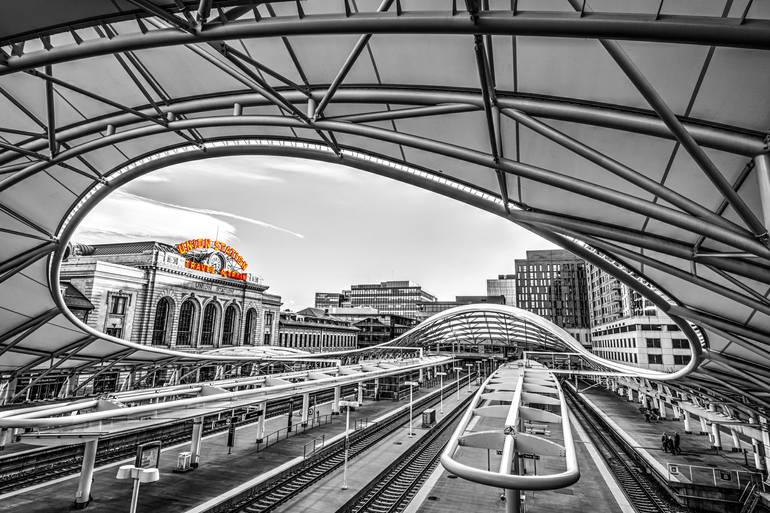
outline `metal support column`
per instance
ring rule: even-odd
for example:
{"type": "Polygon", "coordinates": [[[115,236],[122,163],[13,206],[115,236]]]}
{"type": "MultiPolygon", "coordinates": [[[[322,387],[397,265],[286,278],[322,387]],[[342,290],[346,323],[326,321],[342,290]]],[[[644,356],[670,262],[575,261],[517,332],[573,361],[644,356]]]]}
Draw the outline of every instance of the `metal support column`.
{"type": "Polygon", "coordinates": [[[700,417],[700,435],[707,435],[708,433],[708,427],[706,419],[704,417],[700,417]]]}
{"type": "Polygon", "coordinates": [[[308,422],[308,416],[310,405],[310,393],[304,393],[302,397],[303,397],[302,409],[301,416],[301,426],[303,427],[307,426],[308,422]]]}
{"type": "Polygon", "coordinates": [[[730,432],[732,440],[732,446],[733,444],[732,452],[741,452],[741,445],[739,437],[737,431],[731,428],[730,432]]]}
{"type": "Polygon", "coordinates": [[[357,401],[359,405],[363,403],[364,390],[364,386],[363,382],[359,382],[358,385],[357,401]]]}
{"type": "Polygon", "coordinates": [[[203,417],[196,417],[193,421],[193,426],[191,440],[191,466],[196,469],[199,465],[199,461],[203,428],[203,417]]]}
{"type": "Polygon", "coordinates": [[[86,507],[90,501],[91,495],[91,488],[92,484],[98,443],[98,438],[85,443],[81,471],[78,486],[75,497],[75,509],[81,509],[86,507]]]}
{"type": "MultiPolygon", "coordinates": [[[[760,416],[759,419],[761,428],[762,438],[762,443],[764,447],[765,469],[770,470],[770,435],[767,417],[760,416]]],[[[768,474],[768,479],[766,482],[770,479],[770,474],[768,474]]]]}
{"type": "Polygon", "coordinates": [[[763,216],[763,221],[766,227],[770,225],[770,154],[764,153],[754,157],[754,162],[756,170],[757,180],[763,216]]]}
{"type": "Polygon", "coordinates": [[[334,388],[334,398],[332,404],[332,415],[340,415],[340,400],[341,390],[339,385],[334,388]]]}
{"type": "Polygon", "coordinates": [[[666,402],[664,397],[659,395],[658,399],[659,417],[662,419],[666,419],[666,402]]]}
{"type": "Polygon", "coordinates": [[[265,426],[267,410],[267,402],[261,402],[261,414],[258,422],[257,431],[256,443],[258,444],[264,442],[265,430],[265,426]]]}
{"type": "Polygon", "coordinates": [[[690,414],[687,410],[683,410],[684,429],[685,433],[690,434],[692,433],[690,422],[690,414]]]}
{"type": "Polygon", "coordinates": [[[721,432],[717,423],[713,422],[711,423],[712,431],[712,449],[716,449],[718,451],[722,449],[721,436],[721,432]]]}
{"type": "Polygon", "coordinates": [[[633,390],[629,385],[627,388],[627,393],[628,401],[633,402],[634,400],[634,395],[633,390]]]}
{"type": "Polygon", "coordinates": [[[379,378],[375,378],[374,383],[374,400],[379,400],[379,378]]]}

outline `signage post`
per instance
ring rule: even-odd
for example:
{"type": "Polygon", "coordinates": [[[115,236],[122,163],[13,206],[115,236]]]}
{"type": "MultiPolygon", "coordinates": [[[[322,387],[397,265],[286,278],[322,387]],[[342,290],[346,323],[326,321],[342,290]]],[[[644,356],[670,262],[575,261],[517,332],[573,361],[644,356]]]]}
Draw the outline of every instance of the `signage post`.
{"type": "Polygon", "coordinates": [[[340,407],[346,407],[346,417],[345,440],[344,462],[343,473],[343,484],[342,489],[345,490],[348,488],[347,481],[347,472],[349,448],[349,416],[351,407],[358,407],[359,403],[355,401],[341,400],[340,399],[339,404],[340,407]]]}
{"type": "Polygon", "coordinates": [[[443,407],[443,377],[447,375],[446,374],[445,372],[439,372],[435,373],[440,377],[440,414],[444,414],[443,407]]]}
{"type": "Polygon", "coordinates": [[[455,370],[457,385],[457,398],[459,401],[460,397],[460,382],[459,373],[461,369],[460,367],[453,367],[454,372],[455,370]]]}
{"type": "Polygon", "coordinates": [[[133,484],[132,495],[130,505],[130,513],[136,513],[140,483],[147,483],[159,481],[159,474],[158,467],[161,448],[161,441],[155,441],[137,446],[137,452],[134,465],[122,465],[118,470],[116,477],[118,479],[133,479],[133,484]]]}
{"type": "Polygon", "coordinates": [[[468,369],[468,393],[471,393],[471,374],[472,374],[471,370],[473,366],[473,364],[471,363],[467,363],[466,366],[468,369]]]}
{"type": "Polygon", "coordinates": [[[409,416],[409,430],[408,437],[412,438],[415,434],[412,427],[413,425],[413,389],[415,386],[419,386],[419,382],[408,381],[403,384],[410,386],[410,393],[409,416]]]}

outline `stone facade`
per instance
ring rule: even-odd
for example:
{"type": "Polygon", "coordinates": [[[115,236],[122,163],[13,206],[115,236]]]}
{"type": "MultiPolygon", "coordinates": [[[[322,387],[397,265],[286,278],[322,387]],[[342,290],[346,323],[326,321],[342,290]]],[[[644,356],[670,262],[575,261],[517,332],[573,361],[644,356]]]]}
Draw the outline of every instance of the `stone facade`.
{"type": "Polygon", "coordinates": [[[61,278],[81,290],[96,307],[87,320],[90,326],[105,333],[137,343],[192,350],[235,345],[271,345],[277,343],[280,296],[265,293],[268,288],[257,276],[248,275],[246,282],[185,267],[185,259],[173,247],[162,243],[150,242],[93,246],[66,260],[62,265],[61,278]]]}

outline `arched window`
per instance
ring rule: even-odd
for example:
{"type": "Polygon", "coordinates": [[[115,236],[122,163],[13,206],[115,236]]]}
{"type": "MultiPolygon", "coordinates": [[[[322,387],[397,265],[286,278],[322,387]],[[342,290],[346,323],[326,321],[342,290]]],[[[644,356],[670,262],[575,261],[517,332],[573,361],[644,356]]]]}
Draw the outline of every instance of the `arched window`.
{"type": "Polygon", "coordinates": [[[216,308],[215,303],[211,302],[205,306],[203,317],[203,321],[201,337],[201,345],[212,345],[214,341],[214,337],[216,321],[216,308]]]}
{"type": "Polygon", "coordinates": [[[233,345],[234,341],[235,328],[236,320],[236,309],[233,305],[229,305],[226,310],[224,317],[224,323],[222,339],[222,345],[233,345]]]}
{"type": "Polygon", "coordinates": [[[180,308],[176,345],[191,345],[193,337],[193,323],[195,310],[195,306],[192,300],[188,299],[183,302],[180,308]]]}
{"type": "Polygon", "coordinates": [[[244,332],[243,341],[243,345],[248,345],[253,343],[253,331],[255,326],[256,318],[256,312],[253,308],[248,310],[246,316],[244,332]]]}
{"type": "Polygon", "coordinates": [[[154,324],[152,335],[152,345],[161,345],[166,343],[168,322],[170,308],[170,304],[168,298],[163,298],[157,303],[154,324]]]}

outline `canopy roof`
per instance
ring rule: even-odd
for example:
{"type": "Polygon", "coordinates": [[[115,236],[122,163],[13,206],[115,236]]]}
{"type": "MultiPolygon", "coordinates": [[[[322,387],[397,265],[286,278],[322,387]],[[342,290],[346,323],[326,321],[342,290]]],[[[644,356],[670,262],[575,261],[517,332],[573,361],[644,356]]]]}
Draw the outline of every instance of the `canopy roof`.
{"type": "Polygon", "coordinates": [[[140,363],[180,357],[175,352],[139,347],[89,331],[64,309],[58,286],[58,262],[73,229],[85,213],[111,190],[144,173],[175,162],[242,153],[288,155],[342,163],[429,189],[508,218],[614,273],[649,296],[706,349],[704,362],[687,380],[756,406],[769,406],[764,394],[770,381],[770,317],[767,230],[760,197],[767,169],[768,88],[770,84],[770,4],[748,0],[513,0],[402,0],[254,1],[84,0],[75,2],[6,1],[0,8],[0,225],[0,371],[18,371],[67,358],[66,366],[104,360],[140,363]],[[700,337],[684,321],[701,326],[700,337]]]}

